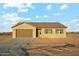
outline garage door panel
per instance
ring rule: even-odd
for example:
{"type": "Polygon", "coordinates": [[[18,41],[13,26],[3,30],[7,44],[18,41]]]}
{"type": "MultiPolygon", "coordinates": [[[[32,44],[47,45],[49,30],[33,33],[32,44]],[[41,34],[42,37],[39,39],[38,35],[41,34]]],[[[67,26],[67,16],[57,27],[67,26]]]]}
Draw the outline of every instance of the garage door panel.
{"type": "Polygon", "coordinates": [[[16,33],[17,33],[17,37],[32,37],[32,29],[18,29],[16,33]]]}

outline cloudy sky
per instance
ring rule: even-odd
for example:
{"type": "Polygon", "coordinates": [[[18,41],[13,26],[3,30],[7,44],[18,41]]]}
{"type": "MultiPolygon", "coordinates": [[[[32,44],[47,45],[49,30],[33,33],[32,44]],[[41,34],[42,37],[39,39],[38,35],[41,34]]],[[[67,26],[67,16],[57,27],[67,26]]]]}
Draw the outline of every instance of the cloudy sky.
{"type": "Polygon", "coordinates": [[[67,30],[70,31],[79,31],[79,4],[75,3],[66,4],[68,3],[64,4],[66,3],[0,3],[0,32],[6,32],[11,31],[11,27],[15,24],[19,22],[59,22],[67,26],[68,27],[67,30]]]}

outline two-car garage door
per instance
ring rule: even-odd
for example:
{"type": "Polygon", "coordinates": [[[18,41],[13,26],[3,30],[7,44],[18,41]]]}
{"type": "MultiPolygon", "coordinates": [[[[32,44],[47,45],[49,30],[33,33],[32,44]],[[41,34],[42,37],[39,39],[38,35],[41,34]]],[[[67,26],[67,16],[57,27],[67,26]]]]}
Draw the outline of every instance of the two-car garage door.
{"type": "Polygon", "coordinates": [[[16,30],[16,37],[19,38],[32,38],[33,36],[33,34],[32,29],[20,29],[16,30]]]}

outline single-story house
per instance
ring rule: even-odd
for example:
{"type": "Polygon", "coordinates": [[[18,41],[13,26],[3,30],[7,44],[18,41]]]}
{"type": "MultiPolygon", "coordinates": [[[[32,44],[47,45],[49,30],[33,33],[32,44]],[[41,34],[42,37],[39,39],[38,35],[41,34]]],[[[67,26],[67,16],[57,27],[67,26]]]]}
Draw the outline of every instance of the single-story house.
{"type": "Polygon", "coordinates": [[[15,38],[38,38],[36,37],[45,38],[66,38],[66,29],[67,27],[60,23],[52,22],[20,22],[22,23],[18,23],[12,27],[12,37],[15,38]]]}

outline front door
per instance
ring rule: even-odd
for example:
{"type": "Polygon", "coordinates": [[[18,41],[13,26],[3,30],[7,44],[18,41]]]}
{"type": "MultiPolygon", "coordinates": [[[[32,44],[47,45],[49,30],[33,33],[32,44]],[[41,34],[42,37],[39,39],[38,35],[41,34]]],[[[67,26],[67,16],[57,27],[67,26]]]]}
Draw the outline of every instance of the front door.
{"type": "Polygon", "coordinates": [[[41,29],[36,29],[36,37],[40,37],[41,35],[41,29]]]}
{"type": "Polygon", "coordinates": [[[38,30],[38,36],[39,38],[41,34],[41,30],[38,30]]]}

